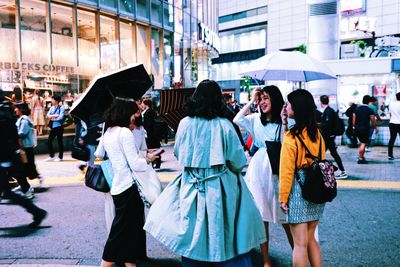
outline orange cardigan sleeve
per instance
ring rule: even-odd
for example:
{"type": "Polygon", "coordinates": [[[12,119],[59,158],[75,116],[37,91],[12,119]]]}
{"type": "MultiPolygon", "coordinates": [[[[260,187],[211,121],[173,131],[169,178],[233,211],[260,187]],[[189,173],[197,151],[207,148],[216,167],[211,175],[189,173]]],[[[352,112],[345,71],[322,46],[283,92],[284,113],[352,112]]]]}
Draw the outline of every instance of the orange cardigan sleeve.
{"type": "Polygon", "coordinates": [[[279,176],[279,186],[280,190],[279,195],[279,202],[287,202],[291,189],[294,178],[295,169],[296,165],[297,157],[297,148],[296,143],[292,136],[290,132],[286,132],[284,136],[281,151],[280,165],[279,176]]]}

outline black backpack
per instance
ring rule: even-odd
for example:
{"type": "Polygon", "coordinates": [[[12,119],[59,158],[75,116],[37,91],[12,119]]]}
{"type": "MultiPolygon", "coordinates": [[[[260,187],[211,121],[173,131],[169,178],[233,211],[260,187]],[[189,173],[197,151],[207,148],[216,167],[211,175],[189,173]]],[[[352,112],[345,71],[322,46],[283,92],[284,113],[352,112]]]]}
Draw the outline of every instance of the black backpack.
{"type": "Polygon", "coordinates": [[[344,134],[345,130],[345,126],[343,120],[339,117],[338,112],[340,111],[336,111],[334,117],[335,115],[335,121],[334,135],[336,136],[340,136],[344,134]]]}
{"type": "Polygon", "coordinates": [[[321,204],[332,201],[336,197],[337,193],[337,185],[335,175],[334,173],[337,167],[333,165],[330,161],[326,160],[321,160],[321,144],[323,141],[322,137],[320,137],[319,153],[318,157],[312,155],[302,139],[299,135],[295,134],[307,151],[306,156],[313,159],[313,163],[308,167],[305,170],[306,175],[303,183],[301,183],[296,169],[295,173],[296,179],[299,183],[302,191],[302,197],[306,200],[313,203],[317,204],[321,204]]]}

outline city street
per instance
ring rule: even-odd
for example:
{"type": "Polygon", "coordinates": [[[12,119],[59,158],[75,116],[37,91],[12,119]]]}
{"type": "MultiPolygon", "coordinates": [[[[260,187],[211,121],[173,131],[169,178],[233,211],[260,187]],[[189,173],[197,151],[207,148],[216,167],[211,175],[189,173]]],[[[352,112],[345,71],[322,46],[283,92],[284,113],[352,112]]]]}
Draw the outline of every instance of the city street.
{"type": "MultiPolygon", "coordinates": [[[[37,182],[33,183],[36,194],[35,202],[50,213],[39,229],[30,229],[26,226],[31,222],[31,216],[20,207],[2,202],[0,206],[0,265],[25,266],[39,266],[44,263],[53,266],[78,265],[99,265],[104,244],[107,237],[104,216],[104,195],[83,186],[83,175],[77,167],[80,162],[70,159],[68,153],[64,162],[41,162],[47,155],[38,156],[37,161],[40,172],[46,179],[44,186],[40,188],[37,182]]],[[[339,151],[349,176],[348,180],[339,181],[339,190],[337,198],[326,206],[323,218],[320,223],[319,234],[324,266],[400,266],[400,206],[400,180],[398,172],[400,165],[400,158],[388,162],[385,147],[373,147],[366,157],[370,164],[358,166],[355,162],[357,150],[340,146],[339,151]]],[[[291,251],[281,227],[274,224],[271,228],[270,252],[274,266],[291,266],[291,251]]],[[[166,249],[149,235],[147,249],[150,260],[137,266],[180,266],[180,258],[166,249]]],[[[179,167],[172,154],[172,146],[166,146],[161,170],[159,174],[162,181],[166,183],[179,173],[179,167]]],[[[253,253],[254,266],[261,266],[261,257],[257,249],[253,253]]],[[[394,154],[400,156],[400,150],[397,146],[394,154]]]]}

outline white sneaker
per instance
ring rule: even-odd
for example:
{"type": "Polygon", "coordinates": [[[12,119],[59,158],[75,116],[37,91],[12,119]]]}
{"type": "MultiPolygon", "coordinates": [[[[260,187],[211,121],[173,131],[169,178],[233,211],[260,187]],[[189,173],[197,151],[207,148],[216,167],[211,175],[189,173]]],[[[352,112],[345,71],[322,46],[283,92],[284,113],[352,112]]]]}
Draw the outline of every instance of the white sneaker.
{"type": "Polygon", "coordinates": [[[34,190],[31,186],[26,193],[24,195],[25,198],[28,199],[32,199],[34,196],[34,190]]]}
{"type": "Polygon", "coordinates": [[[56,157],[58,158],[54,159],[54,162],[59,162],[63,161],[63,159],[56,157]]]}
{"type": "Polygon", "coordinates": [[[49,157],[44,160],[42,161],[47,162],[54,161],[55,158],[53,157],[49,157]]]}
{"type": "Polygon", "coordinates": [[[342,179],[347,179],[348,177],[347,173],[344,171],[343,170],[340,174],[335,176],[335,178],[339,180],[342,179]]]}

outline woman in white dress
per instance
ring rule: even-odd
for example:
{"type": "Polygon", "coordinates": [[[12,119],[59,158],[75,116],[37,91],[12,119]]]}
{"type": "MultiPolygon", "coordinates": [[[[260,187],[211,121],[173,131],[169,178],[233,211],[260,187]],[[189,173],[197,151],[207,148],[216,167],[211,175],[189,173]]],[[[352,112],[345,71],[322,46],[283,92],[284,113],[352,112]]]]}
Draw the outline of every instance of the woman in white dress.
{"type": "Polygon", "coordinates": [[[261,91],[257,89],[253,91],[251,101],[246,104],[235,117],[233,121],[251,135],[255,146],[259,148],[250,162],[244,179],[255,200],[264,222],[267,238],[267,242],[261,245],[261,249],[264,259],[264,267],[271,265],[268,249],[269,233],[269,222],[283,224],[286,233],[290,244],[292,245],[292,238],[287,223],[287,216],[280,210],[278,199],[278,176],[279,162],[276,161],[280,156],[280,145],[282,138],[282,131],[286,125],[282,125],[280,114],[284,103],[282,95],[278,87],[272,85],[264,87],[261,91]],[[246,116],[252,104],[258,103],[260,112],[252,114],[246,116]],[[268,156],[275,154],[275,164],[273,159],[268,156]],[[271,150],[267,152],[267,142],[271,144],[268,147],[271,150]]]}

